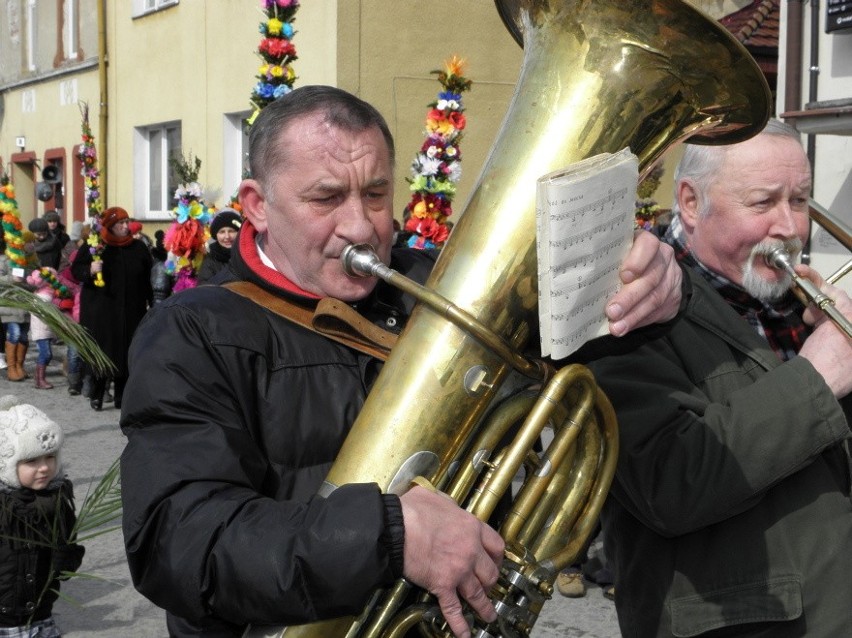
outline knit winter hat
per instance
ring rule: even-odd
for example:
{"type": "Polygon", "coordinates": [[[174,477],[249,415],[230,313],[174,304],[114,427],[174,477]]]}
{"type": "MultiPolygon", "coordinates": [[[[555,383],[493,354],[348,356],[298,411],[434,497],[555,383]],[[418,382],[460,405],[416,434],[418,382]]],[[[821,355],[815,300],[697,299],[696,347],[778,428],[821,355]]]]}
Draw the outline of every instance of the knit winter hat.
{"type": "Polygon", "coordinates": [[[105,228],[109,229],[118,222],[129,218],[127,211],[120,207],[112,207],[105,210],[102,215],[102,223],[105,228]]]}
{"type": "Polygon", "coordinates": [[[60,450],[63,440],[63,433],[60,426],[39,409],[31,405],[21,404],[11,405],[18,400],[12,394],[0,398],[0,407],[4,408],[0,413],[0,481],[13,489],[21,488],[17,472],[18,461],[24,461],[51,454],[56,455],[57,463],[57,476],[61,474],[60,450]]]}
{"type": "Polygon", "coordinates": [[[81,238],[83,230],[84,224],[82,221],[74,221],[69,232],[69,238],[73,241],[77,241],[81,238]]]}
{"type": "Polygon", "coordinates": [[[56,222],[60,222],[61,220],[59,213],[55,210],[51,210],[45,212],[42,218],[47,222],[53,221],[56,222]]]}
{"type": "Polygon", "coordinates": [[[210,229],[211,237],[215,238],[217,234],[222,228],[229,227],[238,232],[240,230],[242,223],[242,218],[236,211],[230,208],[224,208],[216,214],[211,223],[210,229]]]}
{"type": "Polygon", "coordinates": [[[45,233],[49,231],[49,228],[44,218],[35,218],[29,222],[28,227],[29,230],[34,233],[45,233]]]}

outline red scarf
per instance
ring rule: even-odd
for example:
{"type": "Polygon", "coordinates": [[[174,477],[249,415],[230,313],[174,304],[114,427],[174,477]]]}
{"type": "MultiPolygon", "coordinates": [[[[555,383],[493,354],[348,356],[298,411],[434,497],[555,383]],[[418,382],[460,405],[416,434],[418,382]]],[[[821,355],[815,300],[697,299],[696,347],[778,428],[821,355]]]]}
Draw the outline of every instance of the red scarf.
{"type": "Polygon", "coordinates": [[[256,241],[259,233],[248,220],[244,218],[238,237],[238,248],[241,256],[246,265],[258,276],[270,284],[294,294],[311,299],[320,299],[321,297],[311,292],[306,291],[291,281],[280,272],[271,268],[264,264],[259,254],[256,241]]]}
{"type": "Polygon", "coordinates": [[[129,232],[126,236],[121,237],[116,235],[111,232],[111,228],[103,227],[100,232],[101,239],[109,246],[121,247],[126,246],[133,242],[134,238],[129,232]]]}

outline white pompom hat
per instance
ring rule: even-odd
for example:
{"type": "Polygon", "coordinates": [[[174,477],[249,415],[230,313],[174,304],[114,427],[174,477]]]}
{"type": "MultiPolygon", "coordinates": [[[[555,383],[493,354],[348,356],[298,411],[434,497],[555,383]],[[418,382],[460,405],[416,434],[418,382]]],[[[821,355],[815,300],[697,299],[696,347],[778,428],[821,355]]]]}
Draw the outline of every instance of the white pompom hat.
{"type": "Polygon", "coordinates": [[[61,475],[60,451],[64,436],[60,426],[49,418],[46,414],[34,406],[26,404],[12,404],[16,399],[11,395],[0,397],[0,481],[10,487],[16,489],[21,487],[17,472],[17,462],[33,459],[45,455],[57,455],[57,476],[61,475]]]}

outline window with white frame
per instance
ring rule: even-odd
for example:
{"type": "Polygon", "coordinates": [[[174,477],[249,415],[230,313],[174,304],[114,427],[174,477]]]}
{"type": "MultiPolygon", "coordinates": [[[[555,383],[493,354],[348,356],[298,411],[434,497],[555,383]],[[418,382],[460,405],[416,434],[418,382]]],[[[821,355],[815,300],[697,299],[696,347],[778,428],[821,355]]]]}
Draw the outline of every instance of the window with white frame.
{"type": "Polygon", "coordinates": [[[179,0],[132,0],[133,17],[137,17],[164,9],[179,3],[179,0]]]}
{"type": "Polygon", "coordinates": [[[26,55],[26,70],[32,72],[37,70],[36,55],[37,12],[35,0],[27,0],[26,9],[26,45],[25,49],[26,55]]]}
{"type": "Polygon", "coordinates": [[[79,0],[64,0],[63,5],[63,52],[65,60],[75,60],[78,58],[79,36],[79,0]]]}
{"type": "Polygon", "coordinates": [[[251,114],[250,110],[236,113],[225,114],[224,119],[223,142],[223,187],[226,198],[234,193],[243,177],[248,172],[248,135],[249,127],[245,121],[251,114]]]}
{"type": "Polygon", "coordinates": [[[135,188],[134,204],[138,217],[151,219],[166,218],[170,210],[176,205],[174,194],[177,187],[177,177],[169,159],[179,159],[182,153],[181,140],[181,125],[179,121],[144,127],[135,128],[134,160],[135,188]]]}

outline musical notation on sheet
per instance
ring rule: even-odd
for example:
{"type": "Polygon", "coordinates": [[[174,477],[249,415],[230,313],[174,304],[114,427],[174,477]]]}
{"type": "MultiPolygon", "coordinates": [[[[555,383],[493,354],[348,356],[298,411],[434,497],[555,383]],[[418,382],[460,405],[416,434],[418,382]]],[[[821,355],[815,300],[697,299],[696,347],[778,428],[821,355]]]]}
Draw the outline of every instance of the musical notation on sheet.
{"type": "Polygon", "coordinates": [[[606,303],[620,288],[619,268],[630,247],[632,239],[636,186],[638,179],[638,160],[627,148],[618,153],[598,155],[540,178],[537,185],[537,243],[539,267],[539,307],[542,347],[542,354],[558,359],[568,356],[588,340],[609,333],[604,311],[606,303]]]}

